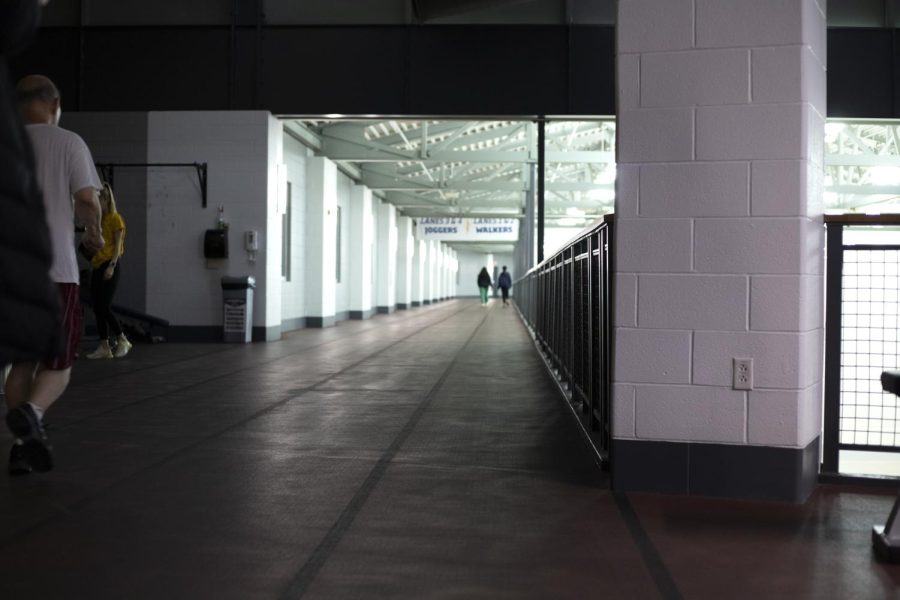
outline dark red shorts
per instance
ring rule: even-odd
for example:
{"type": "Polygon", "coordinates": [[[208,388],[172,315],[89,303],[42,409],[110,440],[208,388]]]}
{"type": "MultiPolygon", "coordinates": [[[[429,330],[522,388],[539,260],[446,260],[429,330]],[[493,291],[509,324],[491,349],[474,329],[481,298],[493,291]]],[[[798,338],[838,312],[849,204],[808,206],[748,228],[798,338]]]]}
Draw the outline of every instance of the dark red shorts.
{"type": "Polygon", "coordinates": [[[44,367],[50,370],[62,370],[70,368],[73,364],[81,333],[81,309],[78,283],[56,283],[60,295],[63,326],[63,346],[61,354],[44,360],[44,367]]]}

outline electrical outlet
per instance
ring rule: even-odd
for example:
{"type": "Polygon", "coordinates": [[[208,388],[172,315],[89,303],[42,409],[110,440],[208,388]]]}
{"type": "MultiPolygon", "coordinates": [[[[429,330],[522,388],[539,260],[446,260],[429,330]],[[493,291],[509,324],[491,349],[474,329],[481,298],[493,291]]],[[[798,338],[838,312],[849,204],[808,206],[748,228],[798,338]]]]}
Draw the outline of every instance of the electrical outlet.
{"type": "Polygon", "coordinates": [[[733,358],[733,389],[738,390],[753,390],[753,358],[733,358]]]}

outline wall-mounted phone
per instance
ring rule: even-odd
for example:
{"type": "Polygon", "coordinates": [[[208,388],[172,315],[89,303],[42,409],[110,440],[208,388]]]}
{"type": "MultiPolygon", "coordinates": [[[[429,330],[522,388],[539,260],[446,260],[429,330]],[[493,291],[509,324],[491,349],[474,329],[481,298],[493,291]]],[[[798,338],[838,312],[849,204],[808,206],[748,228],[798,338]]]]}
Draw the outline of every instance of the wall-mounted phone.
{"type": "Polygon", "coordinates": [[[245,231],[244,237],[245,243],[245,249],[249,252],[254,252],[258,250],[259,243],[258,240],[258,232],[254,230],[245,231]]]}

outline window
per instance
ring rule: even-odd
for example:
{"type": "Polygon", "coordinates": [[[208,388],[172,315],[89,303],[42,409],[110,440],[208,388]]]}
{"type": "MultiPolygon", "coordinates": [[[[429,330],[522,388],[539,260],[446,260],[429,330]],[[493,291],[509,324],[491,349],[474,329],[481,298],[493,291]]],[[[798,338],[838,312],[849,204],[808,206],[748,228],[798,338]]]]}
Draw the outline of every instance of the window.
{"type": "Polygon", "coordinates": [[[292,186],[291,182],[287,182],[286,189],[286,208],[285,212],[282,216],[282,269],[281,273],[284,280],[291,281],[291,233],[292,199],[292,186]]]}

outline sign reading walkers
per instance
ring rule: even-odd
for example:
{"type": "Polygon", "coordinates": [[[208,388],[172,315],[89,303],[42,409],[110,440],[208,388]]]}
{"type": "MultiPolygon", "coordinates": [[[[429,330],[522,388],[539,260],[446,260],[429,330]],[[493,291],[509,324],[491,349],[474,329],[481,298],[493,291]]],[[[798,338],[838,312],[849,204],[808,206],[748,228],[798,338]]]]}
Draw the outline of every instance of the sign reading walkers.
{"type": "Polygon", "coordinates": [[[421,218],[417,220],[418,239],[448,241],[518,241],[519,219],[497,218],[421,218]]]}

